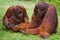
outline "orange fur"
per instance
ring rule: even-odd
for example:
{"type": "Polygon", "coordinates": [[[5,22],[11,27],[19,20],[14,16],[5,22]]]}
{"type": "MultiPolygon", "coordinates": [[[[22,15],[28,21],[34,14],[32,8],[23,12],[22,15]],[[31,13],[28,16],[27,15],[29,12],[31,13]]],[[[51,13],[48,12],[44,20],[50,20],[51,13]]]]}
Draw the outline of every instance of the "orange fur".
{"type": "MultiPolygon", "coordinates": [[[[11,28],[21,23],[28,22],[28,18],[27,13],[24,7],[25,6],[19,5],[15,5],[17,6],[13,6],[9,7],[7,11],[6,12],[6,13],[3,18],[3,24],[6,28],[11,29],[13,29],[11,28]]],[[[16,29],[17,31],[17,28],[16,29]]]]}
{"type": "MultiPolygon", "coordinates": [[[[30,26],[34,26],[33,28],[27,28],[27,29],[25,29],[23,33],[26,33],[26,34],[38,34],[40,37],[42,37],[42,38],[47,38],[47,37],[50,37],[50,34],[52,34],[52,33],[56,33],[57,30],[57,25],[58,25],[57,12],[56,12],[56,9],[55,6],[49,4],[46,4],[46,3],[39,3],[35,6],[35,8],[34,8],[34,14],[33,14],[34,16],[32,17],[33,19],[32,19],[32,22],[31,22],[33,25],[30,26]],[[38,25],[36,25],[37,23],[38,25]],[[42,19],[40,20],[40,19],[42,19]],[[35,28],[34,28],[35,27],[35,28]]],[[[29,26],[28,26],[29,27],[29,26]]]]}

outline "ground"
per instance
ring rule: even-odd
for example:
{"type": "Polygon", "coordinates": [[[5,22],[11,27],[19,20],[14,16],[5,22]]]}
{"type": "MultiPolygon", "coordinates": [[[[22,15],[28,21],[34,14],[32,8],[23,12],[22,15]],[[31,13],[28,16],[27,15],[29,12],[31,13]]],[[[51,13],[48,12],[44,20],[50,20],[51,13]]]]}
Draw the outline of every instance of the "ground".
{"type": "MultiPolygon", "coordinates": [[[[15,5],[22,5],[26,8],[27,12],[28,15],[30,20],[28,21],[31,21],[31,17],[33,12],[34,7],[37,2],[29,1],[30,2],[24,1],[0,1],[0,40],[44,40],[40,38],[39,39],[38,35],[30,35],[32,34],[27,35],[19,32],[14,32],[10,30],[7,30],[2,23],[2,21],[3,17],[6,12],[6,11],[10,6],[15,5]]],[[[59,26],[60,22],[60,13],[59,15],[60,11],[60,2],[52,2],[50,3],[55,5],[57,9],[58,19],[58,24],[57,33],[55,34],[53,34],[50,36],[51,37],[45,40],[60,40],[60,24],[59,26]]]]}

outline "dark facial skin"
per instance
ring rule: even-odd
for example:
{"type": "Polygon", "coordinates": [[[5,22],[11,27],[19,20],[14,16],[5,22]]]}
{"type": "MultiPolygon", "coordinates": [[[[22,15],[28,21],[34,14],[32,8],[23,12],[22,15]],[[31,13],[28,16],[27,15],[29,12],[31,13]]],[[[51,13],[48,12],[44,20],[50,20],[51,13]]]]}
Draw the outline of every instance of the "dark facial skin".
{"type": "Polygon", "coordinates": [[[21,9],[18,9],[18,13],[17,11],[18,15],[18,18],[21,18],[22,20],[23,14],[21,9]]]}
{"type": "Polygon", "coordinates": [[[25,13],[24,10],[25,12],[24,7],[22,7],[18,5],[19,6],[13,6],[9,8],[8,9],[6,12],[6,13],[3,19],[3,23],[9,30],[10,28],[11,27],[20,23],[23,22],[24,18],[23,20],[24,16],[23,18],[24,15],[23,14],[25,13]]]}

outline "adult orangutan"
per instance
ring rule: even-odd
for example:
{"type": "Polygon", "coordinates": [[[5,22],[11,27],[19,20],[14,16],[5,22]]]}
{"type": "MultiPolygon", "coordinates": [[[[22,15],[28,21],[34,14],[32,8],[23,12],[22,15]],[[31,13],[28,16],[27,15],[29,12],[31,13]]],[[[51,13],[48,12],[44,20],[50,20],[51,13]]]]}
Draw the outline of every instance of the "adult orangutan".
{"type": "Polygon", "coordinates": [[[40,4],[40,2],[36,4],[34,9],[34,13],[32,17],[33,18],[31,23],[32,23],[34,24],[30,26],[36,25],[36,28],[29,28],[29,25],[27,29],[27,25],[25,28],[23,26],[24,30],[23,33],[30,34],[37,34],[41,37],[43,38],[47,38],[51,35],[49,34],[56,33],[57,29],[58,21],[56,9],[54,5],[52,5],[45,3],[41,2],[40,4]],[[34,21],[33,22],[33,20],[34,20],[34,21]],[[37,26],[37,24],[38,24],[38,25],[37,26]]]}
{"type": "MultiPolygon", "coordinates": [[[[21,23],[27,22],[28,20],[27,14],[25,9],[24,6],[20,5],[17,5],[9,7],[7,11],[6,12],[6,13],[3,18],[3,23],[6,28],[11,29],[12,29],[12,26],[15,26],[21,23]]],[[[13,29],[13,31],[14,31],[14,30],[13,29]]]]}

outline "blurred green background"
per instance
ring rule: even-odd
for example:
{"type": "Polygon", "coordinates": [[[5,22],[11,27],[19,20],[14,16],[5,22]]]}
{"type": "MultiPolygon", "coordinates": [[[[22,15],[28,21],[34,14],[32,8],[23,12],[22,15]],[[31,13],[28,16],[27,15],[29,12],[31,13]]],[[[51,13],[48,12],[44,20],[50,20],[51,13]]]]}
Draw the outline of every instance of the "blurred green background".
{"type": "Polygon", "coordinates": [[[25,34],[18,32],[14,32],[10,30],[7,30],[2,23],[2,20],[4,15],[9,7],[13,5],[22,5],[26,8],[29,19],[31,20],[31,17],[33,13],[34,7],[37,3],[43,1],[47,3],[55,5],[56,7],[57,12],[58,16],[58,24],[57,33],[55,34],[53,34],[49,37],[51,38],[45,39],[44,40],[60,40],[60,24],[59,26],[60,22],[60,13],[59,15],[60,11],[60,0],[0,0],[0,40],[42,40],[44,39],[39,38],[38,35],[30,35],[32,34],[26,35],[25,34]]]}

